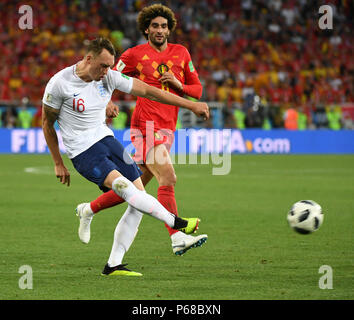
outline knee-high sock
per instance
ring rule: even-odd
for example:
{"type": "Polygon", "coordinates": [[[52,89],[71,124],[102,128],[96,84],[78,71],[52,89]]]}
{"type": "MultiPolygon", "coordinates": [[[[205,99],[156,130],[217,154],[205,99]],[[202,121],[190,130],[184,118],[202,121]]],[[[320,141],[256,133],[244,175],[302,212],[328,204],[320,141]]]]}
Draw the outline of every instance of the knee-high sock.
{"type": "MultiPolygon", "coordinates": [[[[174,186],[161,186],[158,188],[157,197],[158,201],[170,212],[178,216],[177,206],[175,198],[174,186]]],[[[165,225],[166,227],[170,235],[170,236],[179,231],[169,227],[166,223],[165,225]]]]}
{"type": "Polygon", "coordinates": [[[122,217],[119,221],[115,229],[113,243],[108,263],[110,267],[118,265],[122,263],[124,255],[129,249],[134,240],[138,230],[139,225],[141,221],[143,214],[135,209],[129,205],[122,217]]]}
{"type": "Polygon", "coordinates": [[[150,215],[164,222],[169,226],[173,228],[175,225],[175,220],[176,216],[168,211],[157,199],[143,191],[136,188],[132,182],[122,176],[115,179],[112,184],[112,189],[129,204],[136,209],[142,212],[150,215]]]}

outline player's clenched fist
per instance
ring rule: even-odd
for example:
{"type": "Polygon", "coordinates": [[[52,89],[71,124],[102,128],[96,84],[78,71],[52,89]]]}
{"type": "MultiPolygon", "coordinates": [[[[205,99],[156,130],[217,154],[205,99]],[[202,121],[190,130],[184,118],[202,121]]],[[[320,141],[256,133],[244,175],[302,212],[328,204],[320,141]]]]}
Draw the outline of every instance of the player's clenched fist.
{"type": "Polygon", "coordinates": [[[208,120],[210,115],[209,112],[209,108],[207,104],[203,102],[195,102],[194,107],[192,110],[196,115],[204,118],[204,120],[208,120]]]}

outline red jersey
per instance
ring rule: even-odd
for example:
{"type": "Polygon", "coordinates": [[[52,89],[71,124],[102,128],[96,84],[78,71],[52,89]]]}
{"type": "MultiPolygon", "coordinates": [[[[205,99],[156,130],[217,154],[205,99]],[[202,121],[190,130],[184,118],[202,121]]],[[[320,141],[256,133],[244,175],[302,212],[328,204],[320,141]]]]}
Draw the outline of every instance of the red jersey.
{"type": "MultiPolygon", "coordinates": [[[[161,52],[156,51],[149,43],[136,46],[127,50],[121,55],[120,59],[114,69],[119,71],[129,76],[138,78],[148,84],[181,96],[185,94],[194,98],[200,99],[202,92],[202,86],[198,77],[198,73],[194,68],[189,52],[184,46],[177,44],[167,44],[167,48],[161,52]],[[162,84],[159,79],[164,72],[172,72],[177,79],[183,84],[183,91],[177,91],[162,84]]],[[[144,98],[138,97],[136,107],[132,116],[131,125],[132,128],[145,128],[147,121],[154,121],[155,130],[164,129],[175,131],[179,107],[164,104],[144,98]]]]}

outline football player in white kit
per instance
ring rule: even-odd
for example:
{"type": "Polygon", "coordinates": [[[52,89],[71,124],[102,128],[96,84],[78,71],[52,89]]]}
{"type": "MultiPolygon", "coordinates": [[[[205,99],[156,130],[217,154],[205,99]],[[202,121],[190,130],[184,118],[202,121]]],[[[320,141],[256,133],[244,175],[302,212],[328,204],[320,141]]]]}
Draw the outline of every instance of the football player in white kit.
{"type": "MultiPolygon", "coordinates": [[[[112,96],[112,92],[116,89],[130,94],[189,109],[199,116],[206,118],[210,117],[207,104],[202,102],[193,102],[170,93],[148,85],[137,79],[128,77],[117,71],[110,70],[114,65],[115,50],[110,41],[104,38],[98,38],[90,41],[85,57],[75,65],[65,68],[54,75],[47,84],[42,101],[43,105],[42,127],[47,144],[54,162],[56,176],[62,184],[70,185],[70,174],[63,162],[58,145],[58,140],[54,125],[57,120],[67,153],[77,171],[90,181],[97,184],[103,191],[112,189],[128,203],[128,207],[115,229],[112,249],[107,263],[102,271],[102,275],[118,275],[141,276],[141,273],[128,270],[122,262],[124,256],[135,238],[143,212],[164,222],[172,228],[182,231],[188,234],[197,231],[200,219],[196,218],[180,218],[167,211],[155,198],[145,192],[140,177],[141,171],[131,158],[106,124],[106,107],[112,96]]],[[[80,215],[79,238],[86,244],[90,239],[90,224],[94,214],[83,211],[80,215]]]]}

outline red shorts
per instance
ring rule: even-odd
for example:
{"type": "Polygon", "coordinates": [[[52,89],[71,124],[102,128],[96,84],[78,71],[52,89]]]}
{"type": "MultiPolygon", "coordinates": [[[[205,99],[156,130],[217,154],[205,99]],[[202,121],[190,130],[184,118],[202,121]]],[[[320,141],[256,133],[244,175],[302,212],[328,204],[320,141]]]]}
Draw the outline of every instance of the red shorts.
{"type": "Polygon", "coordinates": [[[134,161],[139,164],[146,163],[146,159],[147,155],[152,148],[160,144],[164,144],[169,152],[173,144],[174,140],[174,131],[167,129],[155,129],[152,125],[152,127],[146,126],[148,127],[131,128],[130,132],[131,140],[133,144],[135,149],[135,153],[133,156],[134,161]]]}

